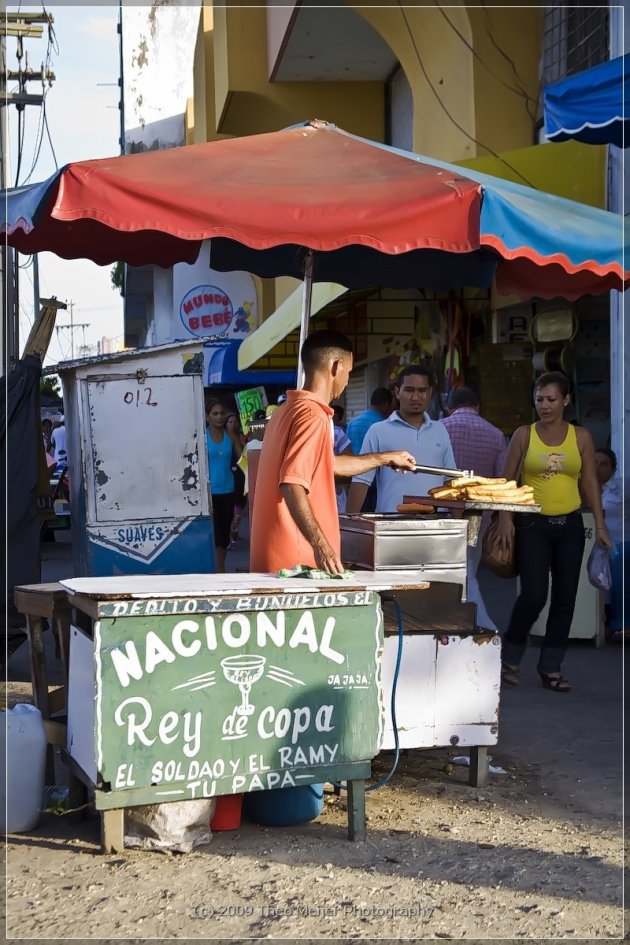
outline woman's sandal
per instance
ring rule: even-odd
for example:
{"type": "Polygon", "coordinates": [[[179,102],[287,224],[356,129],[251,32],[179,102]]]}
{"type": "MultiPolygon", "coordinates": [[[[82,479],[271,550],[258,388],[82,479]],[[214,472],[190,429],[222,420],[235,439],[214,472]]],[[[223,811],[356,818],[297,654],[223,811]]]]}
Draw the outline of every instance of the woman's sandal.
{"type": "Polygon", "coordinates": [[[501,681],[509,685],[514,686],[518,686],[520,682],[519,667],[511,666],[505,663],[502,663],[501,668],[501,681]]]}
{"type": "Polygon", "coordinates": [[[561,674],[556,675],[543,673],[539,673],[542,683],[543,688],[558,692],[567,692],[571,690],[571,684],[563,678],[561,674]]]}

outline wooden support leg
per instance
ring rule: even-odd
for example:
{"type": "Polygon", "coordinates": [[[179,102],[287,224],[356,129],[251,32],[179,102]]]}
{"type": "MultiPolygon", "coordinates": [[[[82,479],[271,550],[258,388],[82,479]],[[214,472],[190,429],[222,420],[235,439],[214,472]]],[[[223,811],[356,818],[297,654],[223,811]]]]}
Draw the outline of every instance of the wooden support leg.
{"type": "Polygon", "coordinates": [[[44,651],[43,632],[43,621],[41,617],[26,615],[26,625],[29,647],[31,666],[31,675],[34,703],[39,709],[45,719],[50,717],[48,698],[48,681],[44,651]]]}
{"type": "Polygon", "coordinates": [[[69,620],[62,618],[55,619],[55,628],[59,644],[60,656],[62,664],[64,682],[67,694],[68,680],[69,652],[69,620]]]}
{"type": "MultiPolygon", "coordinates": [[[[26,615],[26,625],[29,647],[31,670],[31,678],[34,703],[40,711],[44,720],[48,720],[50,716],[50,710],[48,688],[48,680],[43,638],[44,622],[41,617],[26,615]]],[[[52,745],[47,745],[45,780],[46,785],[55,785],[54,749],[52,745]]]]}
{"type": "Polygon", "coordinates": [[[483,746],[470,747],[469,786],[482,787],[487,784],[489,775],[487,747],[483,746]]]}
{"type": "Polygon", "coordinates": [[[120,852],[124,849],[124,808],[101,811],[101,847],[103,853],[120,852]]]}
{"type": "Polygon", "coordinates": [[[364,842],[366,838],[365,797],[365,781],[361,779],[347,781],[348,809],[348,836],[350,841],[364,842]]]}

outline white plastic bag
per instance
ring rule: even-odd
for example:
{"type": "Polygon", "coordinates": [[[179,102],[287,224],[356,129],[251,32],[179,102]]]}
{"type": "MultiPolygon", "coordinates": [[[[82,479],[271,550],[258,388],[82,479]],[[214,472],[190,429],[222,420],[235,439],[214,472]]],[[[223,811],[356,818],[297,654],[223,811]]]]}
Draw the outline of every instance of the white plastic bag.
{"type": "Polygon", "coordinates": [[[216,799],[196,799],[128,808],[125,813],[125,846],[136,847],[147,850],[167,850],[184,853],[191,852],[195,847],[210,843],[212,836],[209,824],[215,809],[216,799]]]}
{"type": "Polygon", "coordinates": [[[595,544],[590,552],[587,564],[587,569],[589,581],[596,588],[606,591],[610,590],[612,583],[609,554],[606,550],[597,544],[595,544]]]}

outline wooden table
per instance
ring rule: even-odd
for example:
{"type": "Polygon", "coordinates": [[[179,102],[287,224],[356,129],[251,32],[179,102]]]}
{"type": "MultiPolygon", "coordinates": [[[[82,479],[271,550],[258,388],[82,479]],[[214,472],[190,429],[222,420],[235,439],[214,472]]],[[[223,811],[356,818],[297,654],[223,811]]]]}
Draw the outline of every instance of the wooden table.
{"type": "Polygon", "coordinates": [[[32,584],[14,587],[14,599],[16,610],[26,617],[26,631],[29,646],[33,700],[42,715],[49,745],[46,770],[46,784],[55,784],[53,746],[66,745],[66,722],[53,721],[51,715],[67,709],[68,664],[70,621],[71,611],[65,588],[57,583],[32,584]],[[50,687],[44,642],[45,620],[50,621],[52,631],[55,635],[63,672],[63,685],[51,691],[50,687]]]}

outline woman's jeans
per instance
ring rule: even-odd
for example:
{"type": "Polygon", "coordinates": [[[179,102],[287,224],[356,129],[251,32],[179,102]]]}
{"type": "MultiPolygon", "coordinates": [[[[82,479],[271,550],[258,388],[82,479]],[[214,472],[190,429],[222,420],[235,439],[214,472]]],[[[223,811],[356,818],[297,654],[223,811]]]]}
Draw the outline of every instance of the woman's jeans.
{"type": "Polygon", "coordinates": [[[551,596],[545,636],[540,651],[538,671],[542,673],[558,673],[565,653],[573,616],[581,569],[585,540],[582,517],[579,510],[562,516],[548,516],[526,513],[515,514],[515,551],[521,585],[521,592],[515,603],[503,642],[502,661],[509,665],[518,666],[526,648],[528,633],[547,602],[549,578],[551,573],[551,596]]]}

